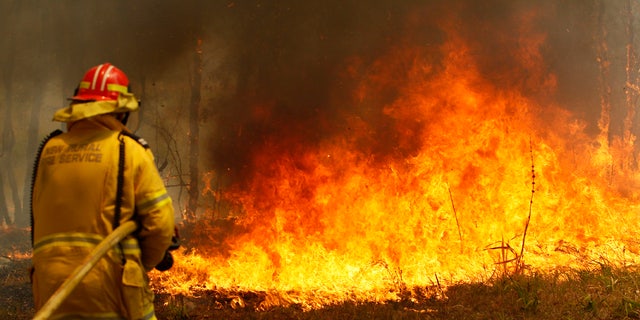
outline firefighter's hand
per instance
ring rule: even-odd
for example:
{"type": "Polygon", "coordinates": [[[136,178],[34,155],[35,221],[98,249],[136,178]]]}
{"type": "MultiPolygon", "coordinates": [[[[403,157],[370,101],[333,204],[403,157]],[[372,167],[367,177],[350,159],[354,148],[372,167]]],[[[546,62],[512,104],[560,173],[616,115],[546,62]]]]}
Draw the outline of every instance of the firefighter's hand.
{"type": "Polygon", "coordinates": [[[159,271],[164,271],[168,270],[173,266],[174,260],[172,255],[169,250],[166,250],[163,258],[160,263],[154,268],[159,271]]]}
{"type": "Polygon", "coordinates": [[[173,251],[179,248],[180,247],[179,238],[177,231],[177,227],[174,232],[176,234],[171,238],[171,243],[167,250],[166,249],[165,254],[162,260],[162,261],[154,268],[160,271],[164,271],[168,270],[173,266],[174,260],[171,251],[173,251]]]}

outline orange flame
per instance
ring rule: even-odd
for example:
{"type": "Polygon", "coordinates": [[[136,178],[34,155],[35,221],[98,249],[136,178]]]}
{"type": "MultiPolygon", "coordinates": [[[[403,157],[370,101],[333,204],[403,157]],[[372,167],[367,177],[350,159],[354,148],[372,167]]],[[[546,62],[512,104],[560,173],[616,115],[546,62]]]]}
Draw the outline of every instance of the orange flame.
{"type": "MultiPolygon", "coordinates": [[[[535,34],[520,45],[518,54],[530,73],[524,84],[510,83],[507,76],[500,86],[483,78],[475,63],[473,50],[452,33],[439,51],[446,62],[441,66],[430,63],[424,48],[395,49],[372,65],[368,75],[353,94],[355,103],[365,107],[369,98],[391,86],[396,98],[385,106],[382,113],[391,119],[388,131],[397,143],[383,157],[360,146],[373,142],[369,133],[376,130],[363,114],[348,119],[348,135],[332,138],[318,146],[288,145],[279,141],[268,141],[254,159],[255,166],[262,169],[244,189],[228,190],[223,197],[242,205],[236,220],[202,227],[211,235],[209,247],[199,247],[176,258],[176,267],[155,277],[173,293],[188,293],[195,288],[281,292],[280,298],[270,300],[274,305],[300,301],[310,308],[348,299],[384,300],[397,298],[402,290],[436,283],[483,280],[521,260],[527,268],[579,267],[596,258],[619,263],[638,262],[637,222],[639,174],[626,155],[632,153],[629,140],[609,145],[606,131],[593,138],[585,133],[586,124],[555,104],[526,96],[520,89],[535,83],[540,97],[555,90],[556,78],[544,73],[539,50],[545,36],[535,34]],[[404,64],[409,70],[403,78],[396,77],[397,64],[404,64]]],[[[355,58],[345,74],[361,74],[362,62],[355,58]]]]}

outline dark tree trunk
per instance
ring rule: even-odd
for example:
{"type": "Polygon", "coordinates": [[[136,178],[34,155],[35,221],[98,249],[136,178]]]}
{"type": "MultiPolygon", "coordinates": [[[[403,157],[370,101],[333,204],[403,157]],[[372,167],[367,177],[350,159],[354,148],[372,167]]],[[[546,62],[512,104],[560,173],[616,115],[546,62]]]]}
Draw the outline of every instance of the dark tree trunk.
{"type": "Polygon", "coordinates": [[[610,68],[609,51],[606,42],[607,31],[605,15],[605,0],[597,1],[597,24],[599,28],[597,38],[597,51],[600,70],[599,78],[600,92],[600,98],[601,114],[598,122],[598,126],[602,134],[605,134],[608,142],[611,138],[610,134],[611,116],[611,87],[609,83],[610,81],[610,68]]]}
{"type": "MultiPolygon", "coordinates": [[[[16,179],[15,170],[16,165],[14,159],[11,155],[15,144],[15,138],[11,118],[11,112],[8,112],[4,122],[3,137],[5,141],[4,145],[5,149],[5,156],[1,167],[6,168],[6,180],[11,193],[11,197],[14,207],[14,223],[20,220],[23,210],[23,208],[20,190],[16,179]]],[[[19,226],[25,226],[24,224],[19,226]]]]}
{"type": "MultiPolygon", "coordinates": [[[[13,71],[15,62],[15,51],[12,46],[8,46],[4,52],[1,71],[1,79],[4,90],[4,96],[3,107],[5,110],[3,114],[2,129],[0,140],[0,166],[5,174],[0,176],[0,224],[2,220],[9,224],[13,224],[17,213],[21,210],[20,205],[21,205],[15,178],[15,169],[13,166],[12,156],[15,143],[15,138],[13,128],[12,103],[11,99],[13,71]],[[11,198],[14,203],[14,216],[12,219],[9,210],[9,206],[5,192],[11,191],[11,198]]],[[[10,10],[14,10],[21,3],[15,2],[8,3],[3,9],[10,10]]],[[[2,21],[4,28],[8,28],[12,21],[2,21]]]]}
{"type": "MultiPolygon", "coordinates": [[[[634,146],[638,124],[635,122],[638,116],[636,111],[640,90],[637,67],[638,67],[636,50],[635,46],[634,21],[634,3],[630,0],[624,2],[624,26],[627,43],[625,44],[626,60],[626,64],[625,68],[626,72],[625,87],[625,101],[627,113],[624,122],[624,135],[625,143],[630,146],[634,146]]],[[[637,164],[631,162],[636,161],[633,154],[638,150],[638,145],[633,148],[629,148],[630,154],[628,156],[632,165],[637,169],[637,164]]]]}
{"type": "Polygon", "coordinates": [[[10,77],[11,71],[11,67],[7,65],[2,76],[2,80],[5,93],[3,104],[6,106],[6,110],[4,114],[4,120],[2,124],[3,127],[0,138],[0,167],[5,168],[3,171],[7,174],[0,174],[0,223],[1,225],[3,220],[7,225],[13,224],[13,220],[9,213],[9,209],[7,200],[5,196],[5,192],[10,180],[9,176],[13,174],[13,168],[9,167],[10,163],[9,160],[13,147],[15,143],[11,123],[12,114],[10,97],[11,83],[10,77]]]}
{"type": "MultiPolygon", "coordinates": [[[[15,167],[14,160],[11,156],[15,143],[15,138],[12,123],[12,119],[11,107],[8,106],[5,116],[5,120],[3,124],[3,130],[2,134],[3,140],[3,154],[1,166],[6,169],[5,182],[6,180],[6,187],[3,185],[4,190],[7,186],[11,194],[11,199],[14,205],[14,211],[13,224],[22,211],[21,200],[15,174],[15,167]]],[[[11,86],[10,84],[5,84],[5,87],[10,90],[11,86]]],[[[11,106],[9,99],[6,99],[9,106],[11,106]]],[[[6,205],[6,198],[4,202],[6,205]]]]}
{"type": "Polygon", "coordinates": [[[32,172],[33,168],[31,164],[35,161],[36,152],[40,142],[39,127],[39,121],[41,110],[41,101],[43,101],[42,93],[38,92],[34,98],[32,104],[28,127],[27,152],[27,159],[29,159],[28,166],[24,180],[22,207],[23,209],[19,211],[16,208],[15,222],[18,227],[25,227],[30,225],[30,219],[31,187],[32,172]]]}
{"type": "Polygon", "coordinates": [[[200,39],[196,39],[196,50],[193,59],[192,89],[191,96],[190,107],[189,126],[190,130],[189,137],[189,174],[190,178],[188,192],[187,220],[194,222],[197,210],[200,191],[199,186],[200,175],[198,163],[199,161],[199,125],[201,94],[202,60],[202,44],[200,39]]]}
{"type": "MultiPolygon", "coordinates": [[[[9,213],[4,192],[3,190],[0,190],[0,226],[4,225],[3,224],[7,225],[11,225],[12,223],[11,218],[9,215],[9,213]]],[[[0,172],[0,181],[2,181],[3,177],[2,172],[0,172]]]]}

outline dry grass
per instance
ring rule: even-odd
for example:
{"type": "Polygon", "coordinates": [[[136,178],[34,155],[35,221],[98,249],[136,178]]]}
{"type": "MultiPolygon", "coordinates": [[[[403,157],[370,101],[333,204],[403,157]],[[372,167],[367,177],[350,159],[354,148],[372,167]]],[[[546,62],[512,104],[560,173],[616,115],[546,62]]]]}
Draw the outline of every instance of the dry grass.
{"type": "Polygon", "coordinates": [[[266,297],[265,293],[245,292],[224,293],[212,291],[195,293],[194,297],[157,295],[157,314],[163,319],[457,319],[606,319],[640,319],[640,270],[636,267],[615,268],[606,263],[594,263],[591,268],[579,270],[556,270],[551,272],[502,276],[487,283],[463,283],[452,286],[441,292],[436,288],[415,288],[399,294],[400,300],[383,303],[351,302],[327,306],[319,310],[304,311],[301,306],[294,305],[258,311],[260,304],[266,297]]]}
{"type": "MultiPolygon", "coordinates": [[[[457,319],[554,319],[640,319],[640,266],[615,267],[603,260],[579,270],[573,269],[533,272],[529,270],[515,274],[506,274],[482,283],[461,283],[447,288],[429,287],[406,288],[403,284],[391,289],[398,290],[398,300],[384,303],[358,302],[348,302],[309,311],[297,305],[264,308],[264,301],[274,296],[265,292],[209,291],[193,292],[193,296],[172,296],[164,294],[157,294],[156,307],[158,319],[457,319]]],[[[12,230],[10,236],[6,230],[0,230],[0,286],[0,319],[31,319],[34,315],[28,272],[30,261],[26,255],[15,255],[15,251],[29,250],[28,233],[12,230]]]]}

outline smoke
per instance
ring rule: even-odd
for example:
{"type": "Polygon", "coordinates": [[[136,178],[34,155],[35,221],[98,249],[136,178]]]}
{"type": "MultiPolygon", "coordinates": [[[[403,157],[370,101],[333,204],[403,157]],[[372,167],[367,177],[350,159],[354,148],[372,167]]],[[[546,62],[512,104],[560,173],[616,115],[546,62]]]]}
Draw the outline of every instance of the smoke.
{"type": "MultiPolygon", "coordinates": [[[[385,105],[397,98],[397,89],[403,85],[413,59],[426,59],[435,70],[444,66],[440,48],[454,34],[462,37],[485,79],[498,87],[515,88],[543,105],[557,103],[585,118],[593,131],[600,112],[598,82],[600,66],[596,61],[597,21],[597,2],[573,1],[494,1],[385,1],[271,2],[237,3],[228,13],[235,32],[228,33],[230,58],[227,67],[233,76],[232,93],[221,98],[212,108],[217,116],[218,130],[210,136],[211,145],[210,162],[231,181],[239,183],[261,169],[252,160],[256,154],[296,154],[338,137],[355,140],[360,152],[381,160],[388,156],[405,157],[415,152],[420,146],[415,138],[398,136],[393,118],[383,112],[385,105]],[[364,96],[356,96],[363,83],[379,84],[364,96]],[[395,80],[383,85],[374,78],[382,73],[395,80]],[[401,55],[397,52],[404,48],[414,48],[414,56],[401,55]],[[394,61],[394,65],[380,65],[381,58],[394,61]],[[363,125],[357,129],[354,123],[363,125]]],[[[417,136],[423,123],[406,129],[417,136]]]]}
{"type": "MultiPolygon", "coordinates": [[[[192,89],[191,76],[198,67],[193,64],[197,40],[203,41],[203,67],[201,140],[208,152],[200,155],[205,166],[226,175],[219,177],[227,183],[237,183],[249,178],[257,169],[252,157],[268,149],[273,154],[299,152],[338,137],[352,139],[361,152],[381,160],[389,156],[408,156],[421,146],[397,135],[393,118],[383,112],[384,106],[395,99],[412,59],[418,57],[428,60],[435,70],[442,67],[441,45],[450,40],[452,30],[465,40],[484,77],[497,86],[518,86],[522,92],[544,103],[558,103],[585,118],[593,131],[600,109],[598,41],[609,41],[609,59],[617,63],[624,57],[620,38],[613,38],[625,28],[616,23],[623,1],[583,1],[579,0],[561,1],[494,0],[484,1],[405,0],[401,1],[267,1],[199,0],[177,1],[73,1],[1,0],[0,7],[4,36],[0,41],[4,94],[17,111],[26,103],[58,107],[71,92],[84,72],[91,66],[108,61],[126,71],[139,92],[161,83],[167,102],[151,101],[166,106],[163,117],[175,119],[175,109],[185,108],[190,101],[184,99],[192,89]],[[54,101],[37,100],[38,89],[54,81],[60,96],[54,101]],[[383,86],[375,77],[383,71],[396,82],[383,86]],[[392,67],[379,64],[383,57],[397,59],[392,67]],[[526,47],[522,39],[538,39],[538,47],[526,47]],[[414,47],[413,56],[399,54],[398,49],[414,47]],[[549,90],[545,82],[557,78],[556,90],[549,90]],[[374,88],[361,95],[362,83],[372,84],[374,88]],[[604,25],[610,35],[600,39],[604,25]]],[[[612,67],[611,82],[625,70],[612,67]]],[[[185,111],[176,118],[186,129],[185,111]]],[[[419,135],[420,127],[416,124],[409,131],[419,135]]],[[[48,122],[49,115],[47,110],[40,116],[48,122]]]]}
{"type": "MultiPolygon", "coordinates": [[[[419,34],[407,29],[414,21],[406,21],[415,9],[422,9],[419,1],[390,2],[386,1],[344,1],[309,3],[291,1],[287,3],[257,3],[252,6],[237,6],[235,16],[244,23],[239,25],[230,49],[234,56],[231,61],[237,81],[234,94],[220,104],[226,106],[220,112],[220,131],[211,137],[214,144],[212,162],[218,165],[221,172],[230,172],[234,181],[252,175],[251,161],[251,157],[260,149],[269,148],[272,154],[294,153],[310,148],[336,135],[353,134],[349,119],[353,117],[365,118],[382,130],[388,125],[381,109],[385,101],[356,102],[352,96],[359,83],[376,70],[368,70],[380,56],[387,54],[402,41],[422,42],[426,45],[437,45],[441,32],[434,24],[437,12],[419,11],[425,14],[417,27],[422,28],[419,34]],[[355,62],[360,70],[350,70],[355,62]]],[[[383,99],[392,99],[394,92],[383,94],[383,99]]],[[[439,7],[439,2],[432,2],[432,6],[439,7]]]]}

